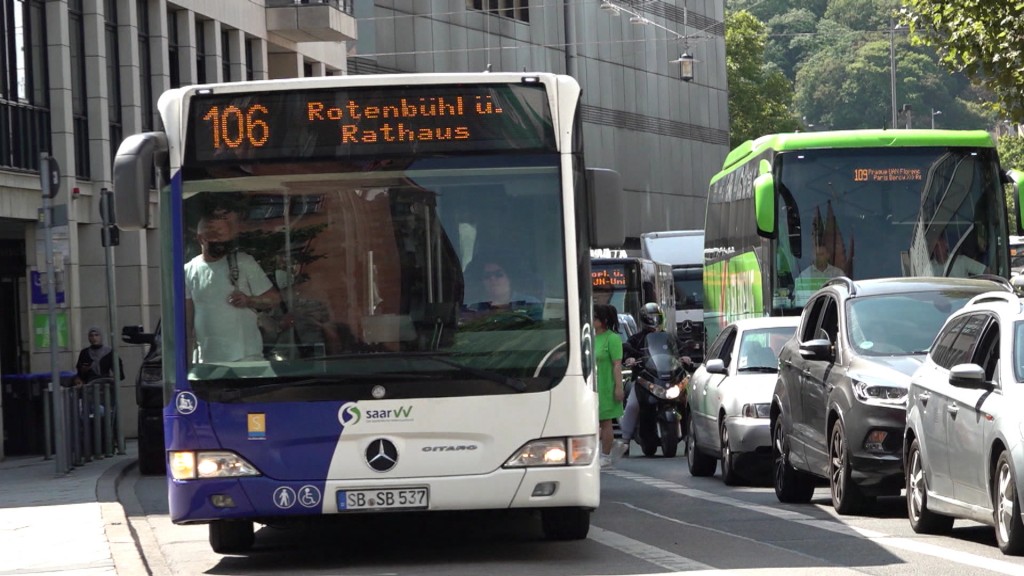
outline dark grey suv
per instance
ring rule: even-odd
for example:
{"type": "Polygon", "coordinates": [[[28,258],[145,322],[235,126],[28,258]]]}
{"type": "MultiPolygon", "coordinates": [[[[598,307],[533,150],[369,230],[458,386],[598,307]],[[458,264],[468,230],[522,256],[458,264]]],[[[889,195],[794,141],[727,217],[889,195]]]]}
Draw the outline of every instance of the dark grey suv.
{"type": "Polygon", "coordinates": [[[853,281],[846,277],[830,280],[807,301],[796,334],[779,354],[780,370],[771,408],[773,477],[776,494],[781,502],[808,502],[819,479],[828,479],[833,505],[839,514],[856,514],[880,495],[898,495],[904,484],[902,449],[909,378],[921,364],[935,336],[947,318],[978,294],[1010,287],[1006,280],[943,278],[899,278],[853,281]]]}

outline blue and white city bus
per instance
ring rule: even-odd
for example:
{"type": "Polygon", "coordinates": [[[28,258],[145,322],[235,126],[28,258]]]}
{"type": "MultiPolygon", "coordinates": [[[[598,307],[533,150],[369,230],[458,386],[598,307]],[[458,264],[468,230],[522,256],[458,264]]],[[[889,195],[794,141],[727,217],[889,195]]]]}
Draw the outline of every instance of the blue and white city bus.
{"type": "Polygon", "coordinates": [[[584,169],[579,86],[572,77],[549,74],[469,73],[330,77],[195,86],[169,90],[158,101],[164,131],[131,135],[120,145],[113,169],[118,228],[137,231],[149,225],[150,189],[156,167],[161,245],[164,374],[167,400],[164,416],[171,520],[178,524],[209,523],[211,547],[218,552],[241,552],[254,545],[254,524],[359,512],[521,509],[538,510],[545,536],[552,539],[583,539],[599,499],[598,427],[592,344],[589,248],[622,246],[621,191],[616,172],[584,169]],[[202,256],[197,236],[201,220],[228,257],[232,287],[251,301],[261,347],[258,356],[236,357],[234,350],[254,333],[221,319],[226,302],[189,297],[186,264],[202,256]],[[513,297],[507,305],[482,306],[495,270],[482,271],[496,257],[511,280],[513,297]],[[203,354],[193,348],[189,330],[193,326],[203,354]],[[203,330],[217,331],[222,339],[204,341],[203,330]],[[237,340],[222,336],[237,327],[237,340]]]}

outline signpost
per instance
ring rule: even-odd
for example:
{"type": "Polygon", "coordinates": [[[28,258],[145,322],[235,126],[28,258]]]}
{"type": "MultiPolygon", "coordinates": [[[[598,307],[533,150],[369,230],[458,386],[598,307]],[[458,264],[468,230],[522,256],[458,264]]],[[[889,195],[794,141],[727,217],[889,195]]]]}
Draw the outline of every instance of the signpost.
{"type": "Polygon", "coordinates": [[[56,302],[56,279],[53,255],[53,245],[51,230],[53,224],[52,199],[58,195],[60,184],[60,171],[58,162],[43,151],[40,156],[40,173],[45,234],[45,254],[46,262],[49,341],[51,366],[51,388],[53,400],[57,475],[64,475],[70,470],[68,447],[65,442],[65,433],[67,426],[58,363],[58,350],[56,302]]]}
{"type": "Polygon", "coordinates": [[[103,227],[102,236],[102,244],[105,249],[105,260],[107,275],[108,301],[108,313],[110,328],[110,342],[114,374],[114,391],[112,399],[107,399],[107,405],[112,406],[116,430],[118,454],[125,454],[125,447],[123,429],[119,422],[120,418],[119,404],[118,399],[120,383],[123,377],[119,353],[119,339],[115,337],[115,331],[117,324],[116,288],[113,258],[113,246],[119,244],[119,231],[116,226],[114,209],[113,192],[106,188],[101,189],[100,206],[103,227]]]}

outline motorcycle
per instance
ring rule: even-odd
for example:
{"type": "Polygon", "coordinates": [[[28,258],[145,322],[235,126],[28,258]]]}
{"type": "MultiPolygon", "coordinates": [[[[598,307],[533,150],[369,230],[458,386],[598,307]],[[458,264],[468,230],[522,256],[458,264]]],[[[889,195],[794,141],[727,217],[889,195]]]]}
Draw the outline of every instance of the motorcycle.
{"type": "Polygon", "coordinates": [[[679,354],[675,339],[665,332],[652,332],[645,337],[643,358],[632,366],[633,393],[637,394],[639,409],[636,426],[636,437],[645,456],[654,456],[660,446],[664,457],[674,457],[682,438],[682,417],[684,413],[685,387],[688,380],[688,374],[679,354]]]}

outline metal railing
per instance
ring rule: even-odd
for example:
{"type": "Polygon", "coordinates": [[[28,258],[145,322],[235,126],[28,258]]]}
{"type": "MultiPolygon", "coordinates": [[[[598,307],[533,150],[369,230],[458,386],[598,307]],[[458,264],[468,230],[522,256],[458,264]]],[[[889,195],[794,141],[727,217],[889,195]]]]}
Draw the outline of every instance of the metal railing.
{"type": "Polygon", "coordinates": [[[267,0],[266,5],[267,8],[272,8],[311,5],[330,5],[348,14],[352,14],[353,8],[354,0],[267,0]]]}
{"type": "Polygon", "coordinates": [[[93,460],[114,456],[117,450],[117,416],[113,408],[116,391],[113,378],[97,378],[87,383],[75,385],[74,372],[62,372],[60,384],[54,386],[48,373],[3,376],[3,385],[11,391],[5,398],[5,416],[19,416],[18,422],[9,422],[8,430],[19,438],[8,438],[19,441],[15,451],[30,454],[41,454],[47,461],[57,456],[57,447],[62,445],[67,453],[65,458],[57,458],[58,465],[67,469],[57,471],[64,473],[93,460]],[[60,395],[62,409],[59,414],[55,410],[55,393],[60,395]],[[63,443],[57,442],[57,434],[63,434],[63,443]]]}

